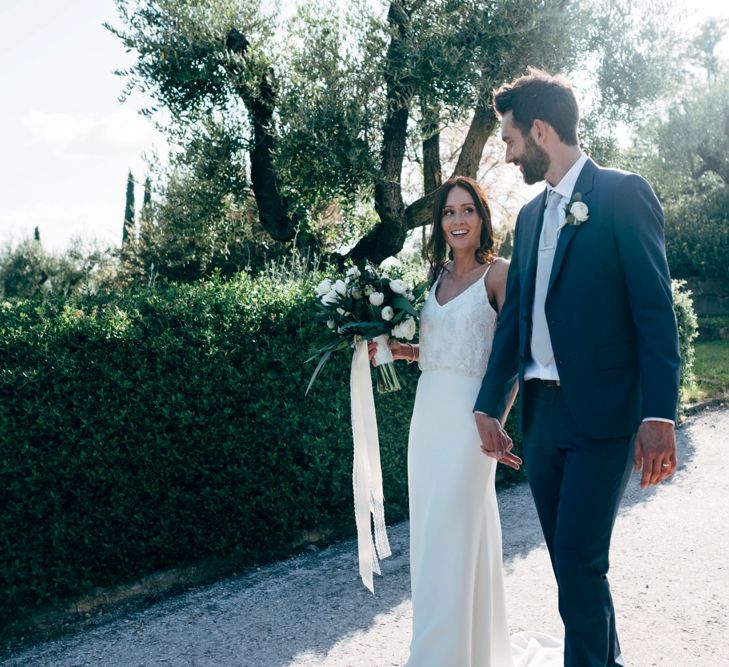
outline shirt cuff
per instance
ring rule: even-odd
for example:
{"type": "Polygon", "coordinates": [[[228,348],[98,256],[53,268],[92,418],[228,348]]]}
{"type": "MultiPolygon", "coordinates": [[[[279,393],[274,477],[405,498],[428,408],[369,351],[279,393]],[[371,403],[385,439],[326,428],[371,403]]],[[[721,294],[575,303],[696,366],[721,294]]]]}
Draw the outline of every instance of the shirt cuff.
{"type": "Polygon", "coordinates": [[[669,423],[673,425],[675,425],[675,421],[670,419],[664,418],[653,417],[643,418],[642,422],[655,421],[669,423]]]}

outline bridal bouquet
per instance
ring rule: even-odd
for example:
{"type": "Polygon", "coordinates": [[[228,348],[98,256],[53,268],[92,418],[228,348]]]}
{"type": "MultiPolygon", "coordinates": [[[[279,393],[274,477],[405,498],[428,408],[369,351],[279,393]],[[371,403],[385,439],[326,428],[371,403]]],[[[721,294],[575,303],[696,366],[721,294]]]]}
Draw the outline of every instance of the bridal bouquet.
{"type": "Polygon", "coordinates": [[[319,359],[306,393],[333,352],[350,347],[354,348],[350,377],[351,417],[354,449],[353,456],[353,487],[360,577],[368,589],[374,593],[373,573],[380,573],[379,560],[391,555],[384,517],[384,499],[374,399],[366,339],[377,341],[378,350],[375,359],[378,371],[378,392],[397,391],[400,386],[387,340],[389,336],[411,340],[416,335],[418,312],[416,308],[426,289],[425,283],[410,289],[401,279],[393,279],[366,263],[362,268],[352,265],[342,277],[325,279],[316,288],[317,319],[326,324],[335,338],[312,356],[308,361],[319,359]]]}
{"type": "Polygon", "coordinates": [[[417,332],[418,306],[426,289],[425,282],[411,288],[400,279],[391,279],[387,273],[380,273],[368,263],[361,269],[352,265],[342,277],[323,280],[316,288],[318,319],[326,324],[337,338],[316,352],[308,361],[319,358],[319,362],[310,380],[307,392],[332,353],[352,346],[360,339],[373,339],[377,345],[376,363],[378,371],[377,389],[381,393],[399,390],[400,386],[387,340],[389,336],[411,341],[417,332]]]}

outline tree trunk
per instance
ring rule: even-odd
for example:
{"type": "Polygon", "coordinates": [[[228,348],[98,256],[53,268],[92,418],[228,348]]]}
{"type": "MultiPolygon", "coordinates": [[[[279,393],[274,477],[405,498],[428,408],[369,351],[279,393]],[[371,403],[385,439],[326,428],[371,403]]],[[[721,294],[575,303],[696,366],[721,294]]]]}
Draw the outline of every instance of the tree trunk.
{"type": "Polygon", "coordinates": [[[409,16],[399,0],[392,0],[388,14],[388,23],[395,29],[388,48],[384,75],[387,86],[387,110],[383,128],[383,140],[380,178],[375,185],[375,209],[380,219],[379,223],[355,245],[348,256],[356,262],[368,259],[377,263],[402,250],[407,234],[404,212],[405,208],[402,196],[401,175],[406,147],[408,120],[413,93],[407,70],[409,64],[403,50],[403,41],[409,28],[409,16]]]}
{"type": "MultiPolygon", "coordinates": [[[[285,242],[294,239],[298,220],[289,216],[287,203],[280,193],[278,175],[273,164],[273,156],[275,149],[275,134],[273,116],[275,105],[275,92],[272,82],[274,73],[270,67],[264,75],[257,90],[251,88],[241,68],[233,61],[226,61],[225,66],[238,83],[234,84],[249,113],[253,128],[253,145],[250,156],[251,164],[251,182],[262,226],[277,242],[285,242]]],[[[241,33],[234,28],[229,31],[226,40],[226,48],[242,57],[249,65],[247,53],[249,43],[241,33]]]]}
{"type": "Polygon", "coordinates": [[[423,137],[422,143],[424,191],[426,195],[438,188],[442,182],[442,171],[440,155],[440,140],[439,121],[437,111],[427,108],[425,104],[421,104],[421,133],[423,137]]]}
{"type": "Polygon", "coordinates": [[[496,128],[497,120],[495,112],[491,105],[486,102],[484,95],[477,106],[465,140],[462,147],[453,175],[462,175],[475,179],[486,142],[496,128]]]}

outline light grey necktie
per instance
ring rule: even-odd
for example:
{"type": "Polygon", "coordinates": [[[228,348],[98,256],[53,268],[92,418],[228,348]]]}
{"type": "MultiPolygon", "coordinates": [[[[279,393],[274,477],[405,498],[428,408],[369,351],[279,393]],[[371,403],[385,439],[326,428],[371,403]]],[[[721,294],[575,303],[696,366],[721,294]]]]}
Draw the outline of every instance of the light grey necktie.
{"type": "Polygon", "coordinates": [[[553,351],[545,313],[545,303],[558,235],[559,219],[559,204],[562,198],[560,194],[553,189],[548,194],[541,235],[539,241],[532,321],[533,325],[532,329],[531,350],[533,359],[543,366],[548,365],[553,359],[553,351]]]}

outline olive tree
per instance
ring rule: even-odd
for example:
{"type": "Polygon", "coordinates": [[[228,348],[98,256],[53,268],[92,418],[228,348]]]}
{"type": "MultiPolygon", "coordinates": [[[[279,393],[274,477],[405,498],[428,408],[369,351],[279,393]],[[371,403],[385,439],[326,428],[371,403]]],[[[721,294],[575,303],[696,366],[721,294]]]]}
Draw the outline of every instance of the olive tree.
{"type": "MultiPolygon", "coordinates": [[[[494,88],[534,66],[566,73],[580,72],[593,106],[584,123],[587,143],[596,151],[610,143],[612,123],[659,94],[670,41],[670,20],[646,19],[640,3],[627,0],[459,0],[394,0],[378,4],[365,0],[339,4],[330,0],[303,0],[291,17],[269,12],[256,0],[116,0],[120,26],[107,26],[136,56],[136,63],[119,73],[127,79],[127,94],[138,88],[155,102],[145,113],[164,127],[180,150],[171,163],[184,171],[186,152],[201,134],[201,128],[219,127],[235,134],[241,152],[227,157],[240,167],[234,188],[223,194],[218,186],[211,187],[210,216],[196,219],[199,226],[216,227],[222,197],[247,210],[274,244],[300,243],[340,259],[380,261],[402,249],[408,232],[429,222],[433,191],[452,173],[477,177],[487,140],[498,128],[490,97],[494,88]],[[455,127],[463,128],[459,151],[445,174],[440,137],[455,127]],[[415,161],[420,172],[419,188],[404,191],[402,174],[415,161]]],[[[191,226],[194,216],[178,223],[191,226]]],[[[200,228],[198,237],[210,237],[200,228]]]]}

